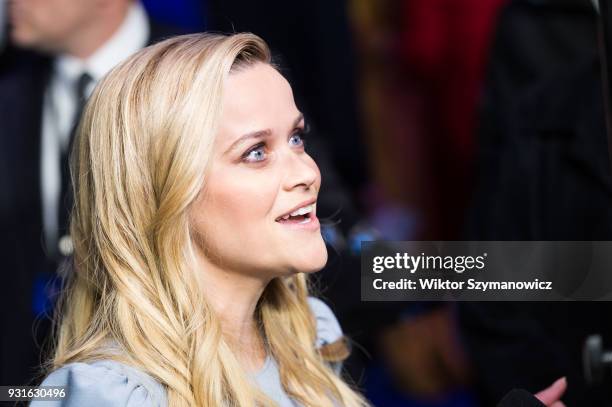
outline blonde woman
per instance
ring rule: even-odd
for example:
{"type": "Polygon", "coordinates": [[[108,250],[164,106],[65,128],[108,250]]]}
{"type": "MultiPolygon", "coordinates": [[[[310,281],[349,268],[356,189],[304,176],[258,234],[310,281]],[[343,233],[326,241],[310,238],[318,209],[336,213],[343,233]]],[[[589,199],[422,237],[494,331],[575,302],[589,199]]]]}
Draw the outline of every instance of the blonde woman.
{"type": "Polygon", "coordinates": [[[316,215],[316,201],[322,178],[316,165],[303,148],[304,119],[294,102],[290,86],[270,62],[269,50],[263,40],[252,34],[221,35],[195,34],[170,39],[146,48],[108,74],[96,88],[84,113],[71,160],[75,201],[70,230],[74,243],[74,266],[61,304],[55,352],[43,385],[67,386],[67,395],[60,406],[366,406],[367,402],[338,376],[338,361],[346,357],[340,328],[332,312],[322,301],[308,296],[307,275],[322,268],[328,258],[316,215]]]}

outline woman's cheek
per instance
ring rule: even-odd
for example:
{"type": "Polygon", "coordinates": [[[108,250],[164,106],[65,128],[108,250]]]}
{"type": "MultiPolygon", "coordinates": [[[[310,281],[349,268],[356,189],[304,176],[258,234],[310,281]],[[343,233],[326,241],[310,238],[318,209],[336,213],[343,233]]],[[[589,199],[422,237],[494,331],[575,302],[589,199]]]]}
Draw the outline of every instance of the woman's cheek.
{"type": "Polygon", "coordinates": [[[226,216],[246,222],[248,224],[254,224],[261,220],[272,218],[278,191],[278,184],[274,178],[270,176],[256,176],[252,174],[247,174],[240,177],[239,181],[229,180],[225,186],[222,200],[224,209],[228,212],[226,216]]]}

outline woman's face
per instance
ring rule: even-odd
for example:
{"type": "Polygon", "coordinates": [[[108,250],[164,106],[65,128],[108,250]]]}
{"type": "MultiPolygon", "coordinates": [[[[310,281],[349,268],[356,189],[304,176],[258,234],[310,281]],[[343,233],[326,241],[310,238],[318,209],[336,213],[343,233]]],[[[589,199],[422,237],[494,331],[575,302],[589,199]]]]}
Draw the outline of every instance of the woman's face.
{"type": "Polygon", "coordinates": [[[198,239],[198,247],[207,260],[224,269],[254,275],[272,277],[298,272],[310,272],[320,270],[327,261],[327,251],[321,236],[319,222],[316,216],[316,200],[320,188],[321,178],[317,165],[305,151],[302,136],[304,120],[294,101],[290,85],[275,69],[266,64],[259,63],[230,75],[226,83],[219,129],[215,142],[210,168],[205,177],[203,190],[192,208],[193,229],[198,239]]]}

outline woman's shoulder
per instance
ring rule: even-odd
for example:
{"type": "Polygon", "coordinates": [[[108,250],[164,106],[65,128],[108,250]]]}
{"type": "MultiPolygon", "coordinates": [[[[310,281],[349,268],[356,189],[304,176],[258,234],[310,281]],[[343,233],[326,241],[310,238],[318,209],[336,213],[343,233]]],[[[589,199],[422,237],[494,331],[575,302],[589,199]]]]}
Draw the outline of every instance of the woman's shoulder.
{"type": "Polygon", "coordinates": [[[351,351],[350,343],[344,335],[339,323],[336,317],[329,306],[320,299],[313,297],[309,297],[308,300],[309,305],[316,319],[317,331],[317,336],[316,345],[323,358],[338,375],[342,369],[343,361],[347,359],[351,351]]]}
{"type": "Polygon", "coordinates": [[[338,320],[329,306],[319,298],[313,297],[308,297],[308,304],[317,321],[317,347],[320,347],[326,344],[335,342],[344,336],[338,320]]]}
{"type": "Polygon", "coordinates": [[[335,315],[329,306],[322,300],[318,298],[310,296],[308,299],[308,303],[316,319],[317,327],[317,347],[336,342],[343,338],[343,332],[335,315]]]}
{"type": "MultiPolygon", "coordinates": [[[[112,360],[101,360],[87,363],[80,362],[70,363],[50,373],[41,384],[41,386],[62,386],[66,388],[66,398],[53,405],[65,407],[94,405],[99,406],[163,406],[167,404],[165,391],[162,385],[151,377],[137,368],[112,360]]],[[[50,406],[49,402],[39,402],[34,401],[30,405],[36,407],[41,403],[39,407],[50,406]]]]}

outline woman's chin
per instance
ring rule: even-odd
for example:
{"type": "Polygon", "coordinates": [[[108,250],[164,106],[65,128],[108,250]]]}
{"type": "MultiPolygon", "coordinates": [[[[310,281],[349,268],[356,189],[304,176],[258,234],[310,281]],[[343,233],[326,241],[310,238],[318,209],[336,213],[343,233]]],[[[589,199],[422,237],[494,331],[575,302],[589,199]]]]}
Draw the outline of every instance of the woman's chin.
{"type": "Polygon", "coordinates": [[[310,259],[311,263],[306,273],[312,273],[320,271],[326,264],[328,259],[328,255],[327,250],[324,243],[321,251],[320,251],[310,259]]]}
{"type": "Polygon", "coordinates": [[[300,251],[299,255],[292,257],[292,266],[291,268],[297,272],[308,273],[314,273],[322,269],[326,265],[328,257],[327,249],[324,243],[322,241],[320,247],[314,248],[311,250],[300,251]]]}

